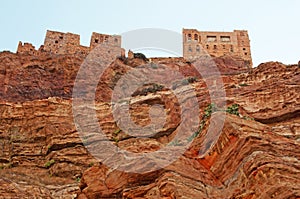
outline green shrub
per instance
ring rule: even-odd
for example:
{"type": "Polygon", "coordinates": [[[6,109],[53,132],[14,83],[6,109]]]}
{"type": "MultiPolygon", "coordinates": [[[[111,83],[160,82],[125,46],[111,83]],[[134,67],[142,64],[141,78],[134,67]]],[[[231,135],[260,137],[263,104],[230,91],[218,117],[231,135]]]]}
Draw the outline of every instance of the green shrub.
{"type": "Polygon", "coordinates": [[[88,166],[89,167],[90,167],[94,166],[94,162],[90,162],[88,166]]]}
{"type": "Polygon", "coordinates": [[[173,141],[170,143],[170,146],[180,146],[181,144],[177,139],[173,141]]]}
{"type": "Polygon", "coordinates": [[[143,59],[141,60],[148,61],[147,57],[142,53],[134,53],[134,58],[143,59]]]}
{"type": "Polygon", "coordinates": [[[188,81],[189,83],[193,83],[197,81],[197,77],[188,77],[188,81]]]}
{"type": "Polygon", "coordinates": [[[55,165],[55,160],[51,159],[50,161],[46,162],[44,166],[47,168],[50,168],[54,163],[55,165]]]}
{"type": "Polygon", "coordinates": [[[228,107],[226,111],[227,113],[239,116],[239,105],[237,104],[233,104],[233,105],[228,107]]]}
{"type": "Polygon", "coordinates": [[[248,86],[249,86],[249,85],[245,83],[242,83],[238,85],[242,87],[248,86]]]}
{"type": "Polygon", "coordinates": [[[121,132],[121,129],[118,129],[112,134],[117,135],[121,132]]]}
{"type": "Polygon", "coordinates": [[[204,118],[202,119],[205,119],[211,116],[212,113],[217,111],[218,110],[215,104],[213,103],[211,104],[209,104],[207,108],[205,110],[204,114],[204,118]]]}

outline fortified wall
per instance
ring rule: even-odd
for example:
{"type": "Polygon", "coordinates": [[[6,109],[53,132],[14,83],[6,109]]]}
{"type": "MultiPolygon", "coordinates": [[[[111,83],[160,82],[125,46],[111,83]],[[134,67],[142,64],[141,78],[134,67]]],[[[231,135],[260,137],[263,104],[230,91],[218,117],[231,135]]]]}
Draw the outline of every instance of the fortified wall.
{"type": "Polygon", "coordinates": [[[119,49],[116,51],[112,51],[118,56],[124,54],[123,50],[121,47],[121,35],[110,35],[93,32],[91,38],[89,46],[84,46],[80,44],[80,35],[71,33],[66,33],[54,31],[47,30],[46,36],[43,45],[37,50],[32,44],[19,42],[18,48],[17,49],[17,53],[22,54],[38,55],[45,54],[79,54],[86,55],[92,50],[99,44],[106,44],[107,46],[114,47],[114,49],[119,49]]]}
{"type": "Polygon", "coordinates": [[[230,56],[241,59],[245,61],[247,65],[252,66],[252,62],[250,46],[250,42],[247,30],[235,30],[232,32],[213,32],[199,31],[195,29],[183,29],[183,57],[187,60],[191,61],[195,60],[202,55],[208,54],[215,57],[230,56]]]}

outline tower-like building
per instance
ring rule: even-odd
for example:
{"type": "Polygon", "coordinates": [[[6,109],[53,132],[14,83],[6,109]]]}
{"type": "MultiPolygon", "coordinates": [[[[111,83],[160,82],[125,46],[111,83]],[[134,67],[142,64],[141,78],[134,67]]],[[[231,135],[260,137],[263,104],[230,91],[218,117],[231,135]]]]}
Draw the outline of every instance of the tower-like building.
{"type": "Polygon", "coordinates": [[[232,32],[215,32],[199,31],[195,29],[183,29],[183,57],[190,61],[196,60],[198,58],[202,55],[208,54],[214,57],[230,56],[238,58],[244,60],[247,65],[252,66],[252,62],[250,46],[250,42],[247,30],[235,30],[232,32]]]}

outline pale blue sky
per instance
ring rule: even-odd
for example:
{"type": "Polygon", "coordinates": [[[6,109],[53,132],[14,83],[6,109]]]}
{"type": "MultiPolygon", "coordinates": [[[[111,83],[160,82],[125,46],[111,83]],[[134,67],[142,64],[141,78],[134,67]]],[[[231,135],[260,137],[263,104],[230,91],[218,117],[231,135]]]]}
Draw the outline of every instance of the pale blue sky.
{"type": "Polygon", "coordinates": [[[181,33],[183,27],[188,28],[194,28],[199,30],[220,31],[231,31],[234,29],[247,29],[250,35],[254,65],[268,61],[280,61],[287,64],[299,62],[300,58],[300,27],[299,23],[300,17],[300,1],[296,0],[253,0],[249,1],[235,0],[208,0],[204,1],[198,0],[123,0],[108,0],[104,1],[96,0],[53,0],[49,1],[35,0],[7,0],[0,3],[0,22],[2,29],[0,40],[0,51],[5,50],[15,51],[19,40],[29,42],[38,47],[42,44],[47,29],[80,34],[83,45],[88,45],[92,31],[103,33],[118,34],[140,28],[160,28],[172,30],[181,33]]]}

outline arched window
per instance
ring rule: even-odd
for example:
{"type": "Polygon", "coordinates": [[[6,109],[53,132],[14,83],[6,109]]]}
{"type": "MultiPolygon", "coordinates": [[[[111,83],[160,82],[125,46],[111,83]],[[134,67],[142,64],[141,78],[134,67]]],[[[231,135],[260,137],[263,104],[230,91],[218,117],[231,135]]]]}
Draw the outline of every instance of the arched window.
{"type": "Polygon", "coordinates": [[[200,52],[200,46],[198,44],[196,47],[196,51],[199,52],[200,52]]]}
{"type": "Polygon", "coordinates": [[[198,41],[198,34],[194,34],[194,40],[197,41],[198,41]]]}
{"type": "Polygon", "coordinates": [[[192,35],[190,34],[188,34],[188,40],[189,42],[192,38],[192,35]]]}
{"type": "Polygon", "coordinates": [[[192,52],[192,48],[193,47],[189,46],[188,51],[191,52],[192,52]]]}

